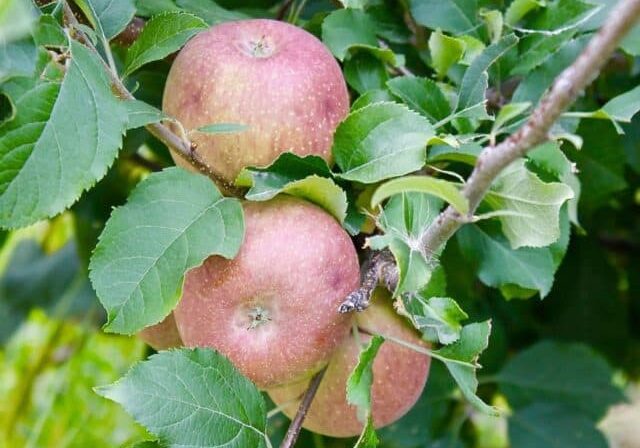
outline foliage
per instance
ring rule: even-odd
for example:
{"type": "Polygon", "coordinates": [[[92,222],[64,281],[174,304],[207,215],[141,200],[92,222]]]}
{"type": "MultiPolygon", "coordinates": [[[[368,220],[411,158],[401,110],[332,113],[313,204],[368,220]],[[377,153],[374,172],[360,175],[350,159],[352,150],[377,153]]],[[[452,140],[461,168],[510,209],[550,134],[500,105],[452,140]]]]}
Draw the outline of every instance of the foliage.
{"type": "MultiPolygon", "coordinates": [[[[447,204],[464,217],[471,206],[462,192],[482,149],[517,131],[558,74],[575,60],[611,9],[613,1],[551,0],[401,0],[297,1],[247,0],[76,0],[69,2],[81,24],[63,20],[65,2],[6,1],[0,4],[0,257],[0,398],[0,445],[13,446],[207,446],[270,447],[278,441],[277,418],[269,415],[265,397],[221,355],[210,349],[179,349],[146,356],[141,342],[106,332],[131,335],[167,317],[180,298],[184,274],[213,254],[233,259],[242,243],[244,228],[240,199],[224,196],[206,176],[172,167],[164,145],[144,126],[172,121],[158,109],[171,56],[207,26],[248,17],[284,18],[318,36],[340,63],[351,92],[352,110],[335,132],[331,166],[318,157],[283,154],[268,167],[247,167],[234,182],[246,201],[264,201],[283,193],[313,201],[335,217],[365,250],[390,250],[398,268],[396,307],[431,344],[432,370],[423,396],[402,420],[377,431],[370,422],[372,363],[381,344],[403,343],[374,336],[365,348],[344,392],[366,425],[359,440],[330,440],[304,432],[300,437],[308,446],[406,448],[434,446],[521,448],[538,446],[601,447],[608,443],[598,424],[613,405],[624,400],[622,386],[639,381],[640,367],[640,303],[640,24],[627,36],[604,71],[554,127],[549,140],[500,172],[475,213],[446,245],[431,252],[420,244],[426,231],[447,204]],[[148,20],[133,44],[123,37],[134,15],[148,20]]],[[[243,124],[216,123],[191,132],[242,133],[243,124]]]]}

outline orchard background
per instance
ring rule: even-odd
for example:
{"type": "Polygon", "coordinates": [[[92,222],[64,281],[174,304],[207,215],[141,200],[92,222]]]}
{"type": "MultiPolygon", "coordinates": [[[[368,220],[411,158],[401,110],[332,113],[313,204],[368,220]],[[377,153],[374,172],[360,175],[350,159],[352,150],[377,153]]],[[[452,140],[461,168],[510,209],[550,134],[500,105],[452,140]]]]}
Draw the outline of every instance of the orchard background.
{"type": "MultiPolygon", "coordinates": [[[[58,1],[1,0],[0,7],[0,268],[0,447],[292,446],[327,447],[640,447],[640,113],[640,0],[282,0],[90,0],[58,1]],[[366,306],[375,285],[392,289],[397,309],[430,343],[431,366],[427,385],[415,406],[399,421],[378,430],[367,424],[360,438],[332,439],[292,426],[273,403],[222,356],[210,348],[155,351],[133,335],[165,318],[179,302],[184,274],[213,254],[233,258],[241,246],[244,229],[240,199],[263,202],[279,195],[295,196],[320,206],[353,237],[366,281],[344,301],[342,312],[366,306]],[[335,131],[332,167],[320,159],[284,154],[267,167],[246,167],[233,186],[219,181],[192,143],[196,136],[249,132],[242,123],[213,123],[191,130],[161,111],[164,85],[176,52],[211,25],[252,18],[267,18],[291,23],[318,37],[339,62],[349,88],[350,112],[335,131]],[[195,170],[177,169],[167,148],[195,170]],[[180,230],[168,239],[162,223],[175,224],[180,230]],[[113,286],[123,278],[136,287],[125,290],[113,286]],[[121,232],[138,224],[146,229],[140,233],[121,232]],[[133,260],[143,256],[151,261],[142,267],[133,260]]],[[[370,424],[371,363],[381,337],[364,349],[345,394],[370,424]]],[[[400,392],[404,385],[401,373],[389,387],[400,392]]]]}

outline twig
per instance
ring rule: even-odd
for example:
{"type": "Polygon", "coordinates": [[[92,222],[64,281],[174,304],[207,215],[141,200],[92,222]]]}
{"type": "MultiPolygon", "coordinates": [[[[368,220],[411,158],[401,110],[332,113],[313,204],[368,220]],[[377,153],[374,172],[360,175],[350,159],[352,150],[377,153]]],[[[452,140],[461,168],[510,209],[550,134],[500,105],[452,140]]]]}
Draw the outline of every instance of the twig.
{"type": "Polygon", "coordinates": [[[292,448],[294,445],[298,437],[302,427],[303,422],[310,407],[327,368],[325,367],[314,376],[311,380],[308,388],[303,396],[297,412],[289,427],[285,436],[279,448],[292,448]]]}
{"type": "MultiPolygon", "coordinates": [[[[576,100],[578,96],[597,76],[624,36],[640,18],[640,0],[621,0],[611,12],[602,27],[575,61],[557,77],[550,91],[546,94],[523,127],[499,144],[485,148],[479,156],[474,169],[461,193],[469,200],[469,217],[463,217],[450,206],[445,209],[424,232],[419,240],[425,254],[435,254],[473,214],[494,180],[503,169],[530,150],[549,139],[548,132],[564,111],[576,100]]],[[[385,264],[384,269],[385,275],[390,278],[397,277],[397,267],[385,264]]],[[[376,271],[381,267],[372,265],[364,276],[376,278],[376,271]]],[[[348,310],[365,309],[361,304],[352,303],[348,310]]],[[[359,290],[350,294],[345,301],[356,299],[359,290]]]]}
{"type": "Polygon", "coordinates": [[[278,10],[275,16],[276,20],[283,20],[285,15],[292,4],[294,0],[285,0],[281,6],[278,10]]]}
{"type": "MultiPolygon", "coordinates": [[[[235,194],[239,193],[239,189],[217,174],[212,171],[206,163],[195,150],[195,145],[186,138],[182,138],[177,135],[168,127],[160,123],[154,123],[144,126],[150,133],[194,167],[212,179],[224,190],[229,193],[235,194]]],[[[95,47],[91,42],[78,27],[79,23],[68,3],[69,2],[63,1],[64,16],[67,21],[81,37],[80,41],[85,44],[88,48],[98,56],[106,71],[114,88],[120,97],[129,100],[134,100],[135,98],[124,85],[117,74],[106,64],[95,47]]]]}
{"type": "Polygon", "coordinates": [[[375,254],[372,258],[368,267],[363,276],[363,280],[360,287],[356,290],[350,293],[338,308],[338,313],[346,313],[354,311],[360,312],[366,309],[369,305],[373,292],[381,280],[389,290],[394,291],[397,284],[398,278],[393,256],[389,250],[384,250],[375,254]]]}

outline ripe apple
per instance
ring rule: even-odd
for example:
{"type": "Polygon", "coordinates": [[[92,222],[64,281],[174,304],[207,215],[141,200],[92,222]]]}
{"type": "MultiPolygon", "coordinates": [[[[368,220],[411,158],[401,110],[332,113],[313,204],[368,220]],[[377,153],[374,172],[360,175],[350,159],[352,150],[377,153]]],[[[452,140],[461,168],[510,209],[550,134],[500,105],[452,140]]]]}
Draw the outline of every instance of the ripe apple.
{"type": "Polygon", "coordinates": [[[138,336],[145,342],[156,350],[165,350],[171,348],[183,346],[175,321],[173,314],[169,314],[164,320],[157,324],[146,328],[138,333],[138,336]]]}
{"type": "MultiPolygon", "coordinates": [[[[334,130],[349,111],[349,98],[345,82],[338,64],[324,45],[314,36],[299,28],[280,21],[257,19],[228,22],[215,26],[192,39],[178,54],[168,75],[163,98],[163,111],[181,122],[197,147],[197,151],[212,171],[231,183],[245,166],[268,166],[283,152],[291,151],[299,155],[319,155],[329,162],[334,130]],[[195,131],[200,127],[216,123],[245,124],[246,129],[240,132],[211,134],[195,131]]],[[[176,164],[186,166],[185,162],[175,155],[176,164]]]]}
{"type": "MultiPolygon", "coordinates": [[[[356,408],[348,403],[346,397],[346,386],[348,378],[357,364],[360,350],[357,339],[364,345],[368,343],[372,334],[388,335],[418,345],[426,346],[416,331],[400,316],[394,311],[388,297],[382,297],[382,293],[376,291],[376,296],[367,310],[357,315],[358,338],[352,333],[335,353],[330,362],[304,422],[302,426],[314,432],[334,437],[349,437],[359,435],[364,425],[358,420],[356,408]]],[[[390,341],[385,341],[380,348],[373,365],[372,406],[373,425],[377,428],[391,424],[400,418],[411,409],[420,396],[427,380],[430,363],[430,357],[390,341]]],[[[283,412],[291,418],[295,415],[301,397],[307,389],[308,379],[268,390],[269,395],[276,405],[283,406],[283,412]]]]}
{"type": "Polygon", "coordinates": [[[352,319],[335,311],[347,294],[357,288],[359,283],[359,267],[356,251],[348,235],[332,217],[315,205],[293,197],[281,196],[267,202],[246,202],[243,206],[245,214],[245,238],[238,254],[232,261],[214,255],[186,274],[182,297],[174,313],[179,332],[186,346],[209,346],[227,356],[241,372],[262,388],[271,387],[308,377],[321,368],[348,334],[352,319]]]}

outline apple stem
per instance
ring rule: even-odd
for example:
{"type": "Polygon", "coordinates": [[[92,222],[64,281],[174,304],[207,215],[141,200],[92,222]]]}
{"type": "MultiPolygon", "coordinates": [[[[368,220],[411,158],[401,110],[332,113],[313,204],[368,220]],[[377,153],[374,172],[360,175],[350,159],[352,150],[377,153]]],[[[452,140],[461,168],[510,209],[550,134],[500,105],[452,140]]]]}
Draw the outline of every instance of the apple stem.
{"type": "Polygon", "coordinates": [[[289,427],[285,436],[279,448],[293,448],[301,430],[304,420],[313,400],[324,375],[326,371],[327,367],[323,367],[311,380],[308,388],[303,396],[297,412],[289,427]]]}

